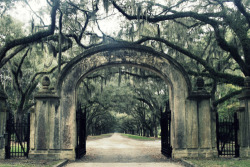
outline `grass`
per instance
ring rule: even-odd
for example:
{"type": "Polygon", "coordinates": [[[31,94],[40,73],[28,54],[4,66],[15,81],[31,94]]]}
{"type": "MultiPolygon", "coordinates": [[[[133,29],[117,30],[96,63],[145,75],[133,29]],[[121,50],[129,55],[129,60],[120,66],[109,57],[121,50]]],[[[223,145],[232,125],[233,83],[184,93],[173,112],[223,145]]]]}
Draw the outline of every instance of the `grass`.
{"type": "Polygon", "coordinates": [[[8,160],[1,160],[0,163],[0,167],[35,167],[39,166],[44,167],[52,167],[62,161],[56,160],[58,161],[50,161],[40,160],[36,161],[32,160],[29,160],[25,159],[27,160],[21,159],[23,160],[17,159],[12,159],[8,160]]]}
{"type": "Polygon", "coordinates": [[[190,162],[200,167],[249,167],[250,165],[250,159],[246,159],[230,158],[215,158],[213,159],[186,159],[190,162]]]}
{"type": "MultiPolygon", "coordinates": [[[[13,146],[12,144],[11,148],[11,152],[18,152],[16,151],[21,152],[23,152],[23,150],[21,146],[19,145],[14,146],[16,145],[13,146]]],[[[26,151],[27,151],[27,147],[25,144],[24,149],[26,151]]]]}
{"type": "Polygon", "coordinates": [[[106,138],[110,137],[114,134],[112,133],[108,133],[110,134],[105,134],[94,136],[89,136],[88,135],[87,140],[94,140],[106,138]]]}
{"type": "Polygon", "coordinates": [[[122,136],[137,140],[148,141],[152,141],[157,140],[155,138],[147,137],[140,136],[136,135],[126,134],[121,134],[122,136]]]}

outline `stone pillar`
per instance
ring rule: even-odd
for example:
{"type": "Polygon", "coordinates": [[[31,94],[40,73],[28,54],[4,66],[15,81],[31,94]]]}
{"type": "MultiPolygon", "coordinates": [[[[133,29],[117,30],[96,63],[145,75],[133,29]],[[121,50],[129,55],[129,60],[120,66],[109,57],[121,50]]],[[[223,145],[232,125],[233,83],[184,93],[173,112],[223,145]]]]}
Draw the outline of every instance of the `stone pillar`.
{"type": "Polygon", "coordinates": [[[5,159],[5,148],[6,142],[5,143],[6,139],[5,141],[7,135],[6,130],[7,113],[6,102],[7,97],[1,87],[1,84],[0,87],[0,159],[5,159]]]}
{"type": "Polygon", "coordinates": [[[61,152],[60,147],[60,128],[59,124],[60,124],[58,107],[59,105],[59,98],[53,90],[49,89],[50,82],[49,77],[45,76],[42,81],[43,88],[35,95],[36,102],[35,111],[31,112],[30,123],[30,151],[29,156],[30,158],[49,159],[60,159],[61,152]]]}
{"type": "Polygon", "coordinates": [[[239,98],[241,105],[240,109],[238,113],[239,121],[239,136],[240,153],[240,157],[250,157],[250,78],[249,76],[245,78],[245,87],[242,91],[239,98]]]}
{"type": "Polygon", "coordinates": [[[204,81],[202,78],[198,78],[197,80],[196,87],[197,85],[197,90],[193,91],[189,97],[190,102],[190,108],[187,114],[187,115],[191,113],[193,115],[186,118],[192,117],[192,121],[191,123],[189,119],[187,121],[190,126],[187,127],[187,145],[188,155],[192,157],[213,157],[217,155],[215,137],[216,139],[216,131],[215,127],[216,127],[215,113],[211,113],[210,100],[210,95],[204,88],[204,81]]]}

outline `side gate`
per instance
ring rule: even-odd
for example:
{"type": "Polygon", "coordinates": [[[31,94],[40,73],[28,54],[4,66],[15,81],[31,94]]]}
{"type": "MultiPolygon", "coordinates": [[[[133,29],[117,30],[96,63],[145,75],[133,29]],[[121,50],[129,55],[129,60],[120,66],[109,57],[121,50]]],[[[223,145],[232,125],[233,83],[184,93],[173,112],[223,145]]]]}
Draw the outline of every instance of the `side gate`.
{"type": "Polygon", "coordinates": [[[6,125],[6,130],[8,134],[7,139],[7,144],[5,148],[5,153],[6,151],[5,158],[8,159],[18,157],[27,157],[28,159],[28,155],[30,146],[30,114],[28,114],[27,119],[28,120],[20,123],[15,123],[14,118],[12,114],[9,114],[9,118],[6,125]]]}
{"type": "Polygon", "coordinates": [[[237,117],[237,113],[234,113],[234,117],[230,119],[231,118],[224,119],[220,119],[217,112],[216,117],[216,129],[217,141],[217,145],[218,155],[221,156],[230,156],[239,157],[239,152],[238,135],[239,123],[237,117]]]}
{"type": "Polygon", "coordinates": [[[171,112],[170,110],[166,110],[166,112],[162,113],[161,114],[161,124],[160,122],[161,126],[161,150],[162,154],[166,156],[167,157],[171,157],[172,155],[172,149],[170,141],[171,141],[171,112]]]}
{"type": "Polygon", "coordinates": [[[78,159],[85,155],[86,153],[86,111],[83,112],[81,106],[80,102],[77,106],[76,115],[77,132],[77,145],[75,150],[76,152],[76,158],[78,159]]]}

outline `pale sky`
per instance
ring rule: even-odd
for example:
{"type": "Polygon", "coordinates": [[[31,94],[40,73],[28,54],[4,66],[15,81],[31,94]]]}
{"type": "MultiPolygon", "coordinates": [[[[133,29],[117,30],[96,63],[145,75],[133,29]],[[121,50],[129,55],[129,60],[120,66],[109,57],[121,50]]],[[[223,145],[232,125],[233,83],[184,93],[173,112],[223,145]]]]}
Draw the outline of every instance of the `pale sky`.
{"type": "MultiPolygon", "coordinates": [[[[36,21],[40,21],[39,20],[30,9],[27,5],[23,5],[23,3],[18,2],[16,5],[15,9],[13,8],[14,9],[10,12],[9,13],[11,16],[24,23],[25,27],[30,27],[30,22],[32,18],[33,17],[36,21]]],[[[116,17],[118,16],[111,16],[113,17],[106,18],[105,21],[99,21],[100,26],[102,31],[109,35],[112,35],[115,30],[116,32],[118,28],[119,30],[119,18],[116,17]]],[[[29,2],[32,9],[36,12],[37,12],[43,8],[45,8],[47,4],[46,0],[30,0],[29,2]]],[[[50,18],[48,14],[43,20],[46,23],[44,24],[49,24],[50,22],[50,18]]],[[[101,35],[100,33],[99,35],[101,35]]],[[[104,16],[105,18],[105,15],[104,16]]]]}

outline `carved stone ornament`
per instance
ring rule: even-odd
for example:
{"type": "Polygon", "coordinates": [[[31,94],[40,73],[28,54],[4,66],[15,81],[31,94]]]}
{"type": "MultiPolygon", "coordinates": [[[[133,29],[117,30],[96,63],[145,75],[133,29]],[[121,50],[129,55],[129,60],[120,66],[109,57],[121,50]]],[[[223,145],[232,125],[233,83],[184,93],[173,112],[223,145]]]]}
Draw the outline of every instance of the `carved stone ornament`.
{"type": "Polygon", "coordinates": [[[197,90],[203,90],[204,88],[204,81],[202,77],[198,77],[196,82],[197,90]]]}
{"type": "Polygon", "coordinates": [[[42,80],[42,88],[35,96],[35,98],[58,98],[58,97],[55,92],[54,90],[53,92],[51,88],[49,88],[50,84],[51,83],[49,78],[48,76],[44,76],[42,80]]]}
{"type": "Polygon", "coordinates": [[[48,76],[44,76],[42,80],[42,83],[43,89],[48,89],[48,88],[50,85],[50,80],[48,76]]]}
{"type": "Polygon", "coordinates": [[[193,100],[197,100],[208,99],[212,96],[205,90],[204,86],[204,84],[205,86],[204,81],[202,77],[198,77],[196,81],[196,89],[194,92],[193,90],[191,94],[188,98],[193,100]]]}

